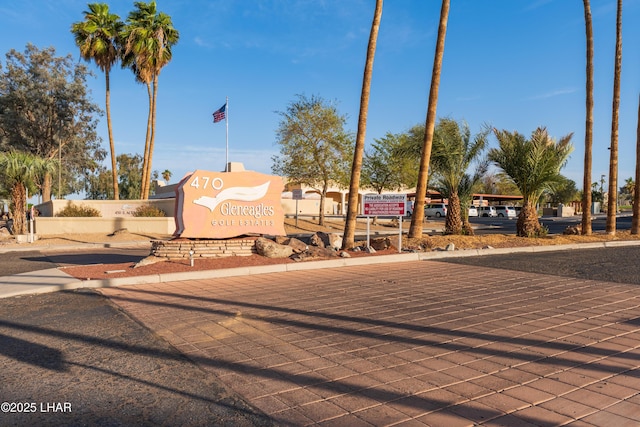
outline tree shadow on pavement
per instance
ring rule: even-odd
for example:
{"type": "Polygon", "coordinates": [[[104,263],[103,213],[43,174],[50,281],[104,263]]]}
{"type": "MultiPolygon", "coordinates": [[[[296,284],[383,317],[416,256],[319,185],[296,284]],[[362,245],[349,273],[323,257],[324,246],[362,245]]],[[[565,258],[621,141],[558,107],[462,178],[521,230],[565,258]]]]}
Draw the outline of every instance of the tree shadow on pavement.
{"type": "Polygon", "coordinates": [[[0,354],[21,362],[47,369],[61,372],[67,370],[62,351],[47,346],[2,334],[0,334],[0,354]]]}

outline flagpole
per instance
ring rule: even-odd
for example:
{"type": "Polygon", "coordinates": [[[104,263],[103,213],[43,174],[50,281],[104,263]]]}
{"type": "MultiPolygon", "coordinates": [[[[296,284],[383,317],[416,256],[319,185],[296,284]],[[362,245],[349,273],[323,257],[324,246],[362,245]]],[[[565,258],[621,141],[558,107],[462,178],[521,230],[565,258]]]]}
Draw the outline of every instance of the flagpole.
{"type": "Polygon", "coordinates": [[[228,142],[228,120],[229,112],[228,99],[228,95],[226,98],[226,106],[225,108],[226,112],[225,116],[226,130],[226,156],[225,171],[229,173],[229,158],[228,153],[229,149],[228,142]]]}

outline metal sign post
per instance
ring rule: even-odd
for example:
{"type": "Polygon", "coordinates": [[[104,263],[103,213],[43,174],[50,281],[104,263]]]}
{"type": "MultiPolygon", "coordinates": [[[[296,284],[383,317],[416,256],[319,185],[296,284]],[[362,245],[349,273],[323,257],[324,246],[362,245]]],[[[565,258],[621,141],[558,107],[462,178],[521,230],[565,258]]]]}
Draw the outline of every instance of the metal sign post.
{"type": "Polygon", "coordinates": [[[363,207],[364,215],[367,216],[367,246],[369,246],[369,216],[399,216],[399,240],[398,249],[400,253],[402,250],[402,220],[406,212],[406,194],[373,194],[371,195],[363,195],[363,207]]]}
{"type": "Polygon", "coordinates": [[[298,226],[298,216],[299,212],[298,205],[298,200],[304,199],[303,198],[303,193],[302,189],[293,189],[292,192],[292,198],[297,201],[296,202],[296,210],[295,223],[296,229],[298,226]]]}

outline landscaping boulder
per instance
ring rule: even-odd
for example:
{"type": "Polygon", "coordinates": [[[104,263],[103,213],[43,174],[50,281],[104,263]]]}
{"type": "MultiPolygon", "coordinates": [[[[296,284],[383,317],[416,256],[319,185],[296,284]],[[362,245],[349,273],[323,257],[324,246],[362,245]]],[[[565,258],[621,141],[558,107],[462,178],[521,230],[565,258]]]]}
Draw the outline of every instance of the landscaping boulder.
{"type": "Polygon", "coordinates": [[[294,253],[300,253],[305,251],[308,249],[308,245],[302,241],[296,238],[290,238],[285,244],[289,246],[293,249],[294,253]]]}
{"type": "Polygon", "coordinates": [[[371,239],[370,243],[371,247],[377,251],[384,250],[389,248],[392,246],[391,243],[390,239],[387,237],[381,237],[377,238],[371,239]]]}
{"type": "Polygon", "coordinates": [[[156,264],[156,263],[168,261],[168,258],[164,257],[159,257],[154,255],[150,255],[142,259],[135,264],[134,264],[133,268],[136,268],[149,265],[156,264]]]}
{"type": "Polygon", "coordinates": [[[309,246],[307,250],[298,254],[294,254],[291,258],[295,261],[302,261],[323,259],[327,259],[339,257],[338,253],[332,249],[328,248],[323,248],[316,246],[309,246]]]}
{"type": "Polygon", "coordinates": [[[264,256],[268,258],[287,258],[291,256],[294,252],[294,250],[291,246],[279,244],[272,240],[263,237],[259,237],[255,243],[256,250],[258,254],[264,256]]]}
{"type": "Polygon", "coordinates": [[[341,250],[343,240],[341,235],[337,233],[330,233],[318,232],[319,235],[327,248],[331,248],[335,250],[341,250]]]}
{"type": "Polygon", "coordinates": [[[286,245],[287,245],[290,239],[288,236],[275,236],[274,241],[279,244],[286,245]]]}
{"type": "Polygon", "coordinates": [[[320,235],[318,234],[320,233],[315,233],[310,237],[309,241],[309,245],[324,248],[325,246],[324,241],[320,235]]]}
{"type": "Polygon", "coordinates": [[[580,234],[580,230],[578,226],[567,226],[563,233],[565,235],[578,235],[580,234]]]}
{"type": "Polygon", "coordinates": [[[3,238],[7,238],[11,237],[11,234],[8,229],[3,227],[4,228],[0,228],[0,239],[3,238]]]}

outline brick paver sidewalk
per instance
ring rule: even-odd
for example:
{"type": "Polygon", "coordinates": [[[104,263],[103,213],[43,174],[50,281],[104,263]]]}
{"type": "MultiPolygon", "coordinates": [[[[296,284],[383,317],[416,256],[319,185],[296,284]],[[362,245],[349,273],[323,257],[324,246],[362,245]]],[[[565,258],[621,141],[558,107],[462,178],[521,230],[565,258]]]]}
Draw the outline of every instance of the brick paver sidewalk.
{"type": "Polygon", "coordinates": [[[145,285],[101,290],[104,294],[280,424],[353,426],[368,425],[464,426],[471,425],[557,425],[640,426],[640,287],[634,286],[428,261],[368,266],[145,285]]]}

